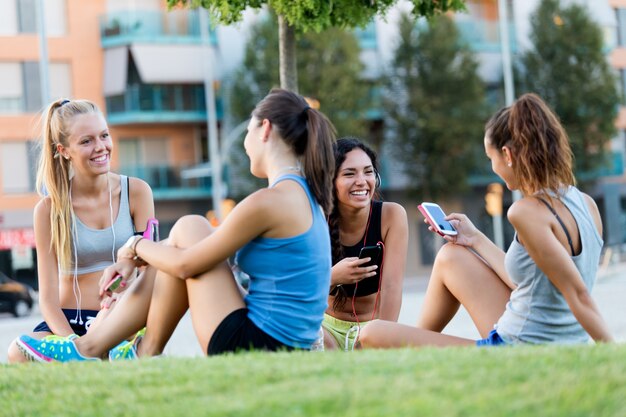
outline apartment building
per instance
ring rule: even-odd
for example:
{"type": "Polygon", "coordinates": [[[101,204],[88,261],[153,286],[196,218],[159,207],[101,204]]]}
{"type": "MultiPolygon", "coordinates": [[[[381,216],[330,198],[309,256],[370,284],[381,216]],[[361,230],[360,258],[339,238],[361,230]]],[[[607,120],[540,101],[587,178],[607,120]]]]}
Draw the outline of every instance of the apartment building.
{"type": "Polygon", "coordinates": [[[199,18],[197,12],[185,10],[166,12],[163,0],[89,0],[47,0],[43,2],[48,62],[40,62],[39,26],[36,13],[38,0],[0,0],[0,136],[0,270],[34,277],[34,236],[32,226],[32,211],[39,198],[35,189],[39,112],[45,105],[43,96],[51,100],[64,97],[89,99],[97,103],[106,115],[114,142],[112,163],[114,171],[144,178],[153,188],[157,214],[166,233],[180,215],[187,213],[205,213],[210,206],[211,186],[207,179],[185,174],[185,170],[208,160],[206,141],[206,111],[203,82],[199,18]],[[41,92],[40,71],[48,71],[49,91],[41,92]]]}

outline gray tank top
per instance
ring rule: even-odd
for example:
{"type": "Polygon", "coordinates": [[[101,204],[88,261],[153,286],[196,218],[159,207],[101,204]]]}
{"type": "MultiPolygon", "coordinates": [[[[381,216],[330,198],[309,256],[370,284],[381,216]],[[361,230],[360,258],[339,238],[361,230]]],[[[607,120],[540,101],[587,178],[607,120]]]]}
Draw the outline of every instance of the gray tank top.
{"type": "MultiPolygon", "coordinates": [[[[589,336],[572,313],[564,297],[537,266],[524,247],[517,241],[517,233],[505,256],[505,267],[510,277],[517,287],[512,293],[504,313],[496,325],[497,332],[506,343],[585,343],[589,341],[589,336]]],[[[598,232],[590,212],[582,194],[577,188],[571,186],[560,199],[570,211],[577,222],[582,248],[579,254],[571,257],[590,293],[596,278],[603,241],[598,232]]]]}
{"type": "MultiPolygon", "coordinates": [[[[77,275],[80,275],[103,270],[114,262],[112,256],[112,249],[115,255],[116,255],[119,248],[134,234],[135,230],[130,211],[129,202],[128,177],[121,175],[121,182],[120,203],[117,217],[112,225],[115,232],[115,243],[113,232],[111,227],[104,229],[94,229],[87,226],[75,215],[75,219],[76,231],[72,230],[73,239],[72,244],[76,245],[77,269],[77,275]]],[[[63,271],[64,274],[74,275],[74,247],[71,248],[72,265],[70,271],[63,271]]]]}

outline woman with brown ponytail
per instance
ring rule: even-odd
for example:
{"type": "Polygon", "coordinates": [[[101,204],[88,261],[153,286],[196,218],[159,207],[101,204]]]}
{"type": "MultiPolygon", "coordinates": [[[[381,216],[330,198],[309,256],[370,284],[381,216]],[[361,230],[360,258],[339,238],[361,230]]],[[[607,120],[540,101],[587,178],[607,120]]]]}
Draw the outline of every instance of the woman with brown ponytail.
{"type": "Polygon", "coordinates": [[[268,186],[252,194],[240,202],[218,228],[214,229],[204,217],[184,216],[174,225],[166,245],[133,236],[118,253],[119,261],[105,272],[104,277],[109,279],[118,273],[126,278],[138,263],[148,263],[148,270],[157,270],[153,291],[138,280],[98,328],[82,338],[59,340],[44,344],[27,336],[20,337],[19,346],[32,359],[42,361],[90,360],[99,357],[147,324],[145,336],[132,342],[123,342],[109,353],[112,359],[156,355],[161,353],[180,319],[189,308],[196,334],[202,348],[208,355],[254,349],[269,350],[309,349],[316,340],[326,306],[331,270],[331,248],[326,217],[332,209],[332,193],[334,128],[325,116],[309,106],[301,96],[285,90],[273,90],[254,108],[244,143],[252,174],[268,180],[268,186]],[[249,292],[243,295],[226,260],[235,253],[238,267],[250,276],[249,292]]]}
{"type": "Polygon", "coordinates": [[[334,207],[329,219],[333,256],[333,264],[329,303],[323,322],[325,349],[352,350],[358,338],[360,330],[371,320],[375,318],[397,322],[400,311],[408,241],[408,228],[406,212],[400,204],[378,201],[376,197],[380,181],[376,154],[358,139],[347,137],[338,140],[334,147],[335,161],[335,176],[333,184],[334,207]],[[361,248],[380,246],[380,269],[375,265],[369,266],[370,257],[359,259],[361,248]]]}
{"type": "Polygon", "coordinates": [[[608,342],[613,340],[590,294],[596,278],[602,244],[602,226],[598,209],[592,198],[576,189],[572,167],[572,155],[567,135],[556,116],[539,96],[527,93],[511,105],[498,111],[486,125],[484,143],[486,155],[491,161],[493,170],[505,183],[508,189],[521,191],[523,197],[509,208],[507,216],[515,231],[515,236],[506,254],[499,249],[462,214],[451,214],[447,217],[458,231],[458,235],[444,237],[448,242],[437,255],[417,328],[381,321],[370,324],[361,335],[361,343],[367,347],[474,345],[482,346],[557,343],[562,344],[587,343],[590,337],[597,342],[608,342]],[[455,314],[461,304],[467,309],[483,339],[477,341],[446,335],[440,333],[455,314]]]}
{"type": "MultiPolygon", "coordinates": [[[[39,339],[52,335],[73,337],[85,334],[93,322],[103,301],[100,296],[99,281],[104,269],[116,262],[115,253],[137,230],[142,231],[148,219],[155,216],[151,188],[144,182],[136,178],[129,178],[109,171],[113,145],[105,119],[96,105],[88,100],[59,100],[51,103],[42,116],[42,142],[37,179],[37,190],[44,196],[34,209],[34,218],[39,284],[39,304],[44,320],[33,331],[32,336],[39,339]]],[[[13,342],[7,356],[11,363],[25,360],[13,342]]]]}

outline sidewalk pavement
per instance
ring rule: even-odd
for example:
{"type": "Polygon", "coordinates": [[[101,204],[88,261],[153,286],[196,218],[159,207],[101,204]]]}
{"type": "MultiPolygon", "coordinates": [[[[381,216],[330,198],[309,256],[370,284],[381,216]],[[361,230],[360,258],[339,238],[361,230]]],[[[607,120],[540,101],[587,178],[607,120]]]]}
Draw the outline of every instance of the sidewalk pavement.
{"type": "MultiPolygon", "coordinates": [[[[617,263],[601,270],[592,295],[598,306],[600,311],[616,341],[623,343],[626,342],[626,287],[626,263],[617,263]]],[[[424,297],[428,275],[406,277],[403,295],[403,301],[399,322],[411,325],[415,325],[424,297]]],[[[166,348],[164,354],[168,356],[181,356],[186,357],[203,355],[192,328],[190,315],[186,314],[177,328],[166,348]]],[[[14,319],[8,315],[0,315],[0,363],[6,363],[6,350],[11,341],[21,334],[29,332],[35,325],[41,321],[41,314],[36,310],[30,317],[14,319]]],[[[477,339],[479,335],[466,311],[462,307],[455,317],[444,330],[445,333],[463,337],[477,339]]]]}

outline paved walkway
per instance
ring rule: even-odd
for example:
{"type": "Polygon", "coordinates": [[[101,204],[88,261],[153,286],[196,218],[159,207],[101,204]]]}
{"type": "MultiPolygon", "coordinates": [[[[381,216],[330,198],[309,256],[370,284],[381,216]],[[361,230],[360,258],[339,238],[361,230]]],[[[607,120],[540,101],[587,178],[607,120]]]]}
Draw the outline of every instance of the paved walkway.
{"type": "MultiPolygon", "coordinates": [[[[592,295],[616,340],[622,343],[626,342],[626,285],[626,263],[620,263],[603,270],[600,274],[592,295]]],[[[403,303],[399,319],[401,323],[414,325],[422,305],[427,280],[428,276],[407,277],[403,297],[403,303]]],[[[40,313],[36,310],[30,317],[15,319],[7,314],[0,314],[0,362],[6,362],[6,349],[11,341],[20,334],[30,331],[41,319],[40,313]]],[[[171,356],[201,356],[202,352],[193,332],[190,318],[188,313],[182,320],[165,350],[165,354],[171,356]]],[[[478,334],[466,310],[462,309],[443,332],[469,338],[478,338],[478,334]]]]}

